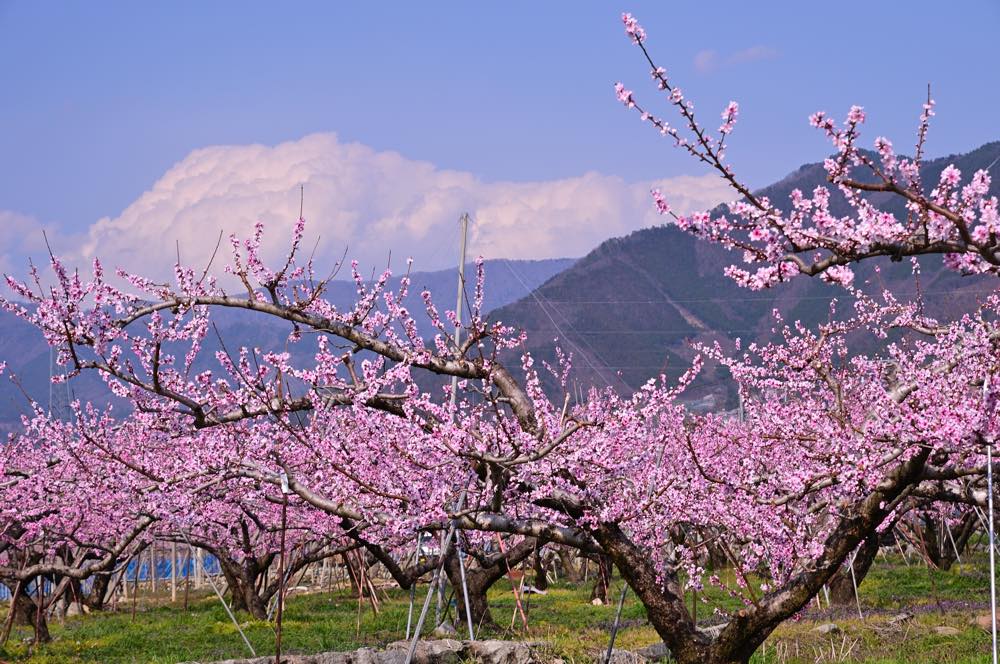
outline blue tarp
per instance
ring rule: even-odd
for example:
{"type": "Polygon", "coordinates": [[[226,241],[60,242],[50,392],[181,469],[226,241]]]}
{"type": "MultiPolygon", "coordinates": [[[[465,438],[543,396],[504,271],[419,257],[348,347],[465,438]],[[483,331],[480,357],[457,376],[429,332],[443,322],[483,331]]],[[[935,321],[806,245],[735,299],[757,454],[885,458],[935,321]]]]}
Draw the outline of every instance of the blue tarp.
{"type": "MultiPolygon", "coordinates": [[[[134,581],[138,571],[139,581],[148,581],[150,577],[150,565],[147,557],[143,556],[141,563],[134,560],[129,563],[125,577],[129,581],[134,581]]],[[[156,580],[169,580],[171,576],[171,561],[167,558],[159,558],[156,562],[156,580]]],[[[194,559],[188,560],[185,565],[184,556],[179,555],[177,574],[179,578],[185,578],[189,575],[194,575],[194,559]]],[[[221,572],[218,561],[214,556],[206,554],[203,557],[203,569],[209,574],[215,575],[221,572]]],[[[6,586],[0,584],[0,600],[6,600],[10,598],[11,592],[6,586]]],[[[88,579],[82,583],[85,592],[89,590],[92,580],[88,579]]],[[[29,594],[35,594],[36,586],[33,581],[28,588],[29,594]]],[[[51,582],[45,581],[43,586],[46,592],[51,592],[51,582]]]]}

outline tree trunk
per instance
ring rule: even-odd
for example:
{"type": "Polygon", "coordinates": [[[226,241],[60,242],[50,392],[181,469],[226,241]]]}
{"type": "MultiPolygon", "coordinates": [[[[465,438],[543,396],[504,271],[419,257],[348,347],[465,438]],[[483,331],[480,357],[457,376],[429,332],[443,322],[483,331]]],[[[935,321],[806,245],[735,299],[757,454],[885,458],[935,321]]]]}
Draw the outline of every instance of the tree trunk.
{"type": "Polygon", "coordinates": [[[535,588],[542,591],[546,590],[549,586],[547,571],[548,566],[542,549],[538,548],[535,552],[533,561],[533,565],[535,574],[534,585],[535,588]]]}
{"type": "Polygon", "coordinates": [[[749,664],[751,658],[735,658],[715,656],[709,653],[701,653],[691,657],[680,657],[675,660],[678,664],[749,664]]]}
{"type": "Polygon", "coordinates": [[[707,562],[706,560],[707,569],[714,570],[719,570],[727,568],[730,564],[729,560],[724,550],[713,541],[708,541],[705,545],[707,562]]]}
{"type": "Polygon", "coordinates": [[[941,521],[941,517],[932,513],[912,513],[912,518],[900,522],[898,530],[924,560],[929,565],[941,570],[948,570],[958,559],[979,525],[978,517],[975,511],[969,510],[962,515],[957,528],[953,529],[941,521]]]}
{"type": "Polygon", "coordinates": [[[941,570],[945,553],[943,546],[945,542],[938,537],[939,521],[926,514],[917,514],[916,523],[913,528],[916,534],[916,540],[920,549],[929,564],[941,570]]]}
{"type": "Polygon", "coordinates": [[[257,620],[267,620],[267,603],[265,598],[261,597],[257,589],[257,578],[261,573],[252,569],[256,565],[238,564],[224,556],[216,555],[223,573],[225,577],[231,594],[233,611],[245,611],[257,620]]]}
{"type": "Polygon", "coordinates": [[[439,567],[439,556],[435,555],[431,556],[422,562],[416,561],[408,567],[404,567],[387,551],[378,545],[366,541],[356,535],[352,531],[348,531],[350,536],[364,546],[375,562],[381,563],[401,589],[407,590],[419,580],[419,578],[439,567]]]}
{"type": "Polygon", "coordinates": [[[566,581],[572,584],[580,583],[583,579],[582,571],[580,567],[577,563],[579,556],[577,551],[563,546],[557,548],[557,555],[561,565],[562,574],[566,581]]]}
{"type": "Polygon", "coordinates": [[[795,574],[754,603],[731,613],[729,622],[714,640],[698,630],[684,600],[684,594],[676,568],[659,569],[652,562],[648,553],[629,539],[616,523],[601,523],[587,530],[609,557],[644,606],[650,623],[667,646],[678,664],[745,664],[776,627],[807,605],[845,562],[848,556],[871,536],[894,510],[905,491],[919,481],[930,450],[921,449],[890,471],[874,490],[849,507],[823,541],[823,552],[811,561],[811,566],[795,574]]]}
{"type": "MultiPolygon", "coordinates": [[[[39,611],[37,601],[29,595],[26,588],[28,584],[23,583],[14,598],[14,625],[26,625],[32,627],[40,643],[49,642],[51,639],[47,624],[45,611],[39,611]]],[[[42,583],[42,579],[36,579],[36,583],[42,583]]]]}
{"type": "MultiPolygon", "coordinates": [[[[469,612],[474,629],[478,631],[482,626],[497,627],[490,612],[487,593],[493,582],[480,570],[474,570],[466,568],[466,590],[469,600],[469,612]]],[[[461,572],[457,556],[449,555],[446,560],[445,571],[449,581],[455,590],[456,606],[456,629],[463,633],[461,627],[466,621],[465,599],[461,584],[461,572]]]]}
{"type": "Polygon", "coordinates": [[[244,604],[248,613],[256,619],[263,620],[267,620],[267,605],[265,600],[256,590],[252,581],[244,580],[242,590],[244,597],[244,604]]]}
{"type": "Polygon", "coordinates": [[[959,556],[963,554],[970,539],[977,529],[978,525],[978,518],[975,512],[971,510],[963,515],[957,527],[951,530],[950,534],[946,531],[945,535],[946,541],[943,553],[938,564],[939,569],[946,571],[957,561],[959,556]]]}
{"type": "MultiPolygon", "coordinates": [[[[106,574],[98,574],[94,577],[90,592],[80,598],[83,604],[93,611],[102,611],[106,602],[111,581],[111,573],[106,574]]],[[[82,592],[78,586],[77,593],[82,592]]]]}
{"type": "Polygon", "coordinates": [[[859,588],[877,555],[880,545],[880,537],[878,532],[872,532],[858,549],[853,562],[853,577],[851,567],[845,563],[828,581],[831,603],[841,605],[856,603],[855,582],[859,588]]]}
{"type": "Polygon", "coordinates": [[[597,572],[594,586],[591,593],[590,598],[591,602],[598,599],[604,604],[608,604],[608,591],[611,579],[611,560],[605,555],[597,555],[597,572]]]}
{"type": "MultiPolygon", "coordinates": [[[[508,571],[530,556],[535,550],[544,545],[528,538],[507,550],[505,555],[500,555],[477,557],[466,555],[466,585],[469,598],[469,610],[474,629],[478,630],[481,626],[496,627],[489,609],[488,592],[493,585],[507,576],[508,571]],[[474,558],[477,562],[477,567],[472,564],[474,558]]],[[[455,592],[457,613],[456,621],[463,624],[466,620],[465,605],[460,566],[457,556],[452,549],[445,559],[445,572],[455,592]]]]}

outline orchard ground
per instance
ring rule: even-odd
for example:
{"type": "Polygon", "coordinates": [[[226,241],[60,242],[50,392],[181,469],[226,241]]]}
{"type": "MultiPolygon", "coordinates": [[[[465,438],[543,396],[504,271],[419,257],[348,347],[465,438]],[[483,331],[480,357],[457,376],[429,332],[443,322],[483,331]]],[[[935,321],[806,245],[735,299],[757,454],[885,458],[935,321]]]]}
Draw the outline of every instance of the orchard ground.
{"type": "MultiPolygon", "coordinates": [[[[861,604],[865,619],[859,619],[856,605],[818,609],[815,603],[799,619],[782,624],[752,660],[755,664],[820,662],[919,663],[988,663],[990,634],[973,620],[989,613],[989,581],[985,559],[956,565],[949,571],[938,571],[897,556],[878,561],[861,586],[861,604]],[[838,631],[823,633],[815,628],[834,623],[838,631]]],[[[16,628],[0,661],[50,663],[75,662],[155,662],[209,661],[248,656],[245,646],[215,596],[193,595],[188,611],[169,601],[169,595],[142,596],[133,621],[130,604],[119,604],[119,613],[95,614],[52,621],[53,642],[33,650],[30,628],[16,628]]],[[[364,646],[378,647],[402,638],[405,630],[408,594],[397,589],[389,590],[377,616],[366,601],[361,607],[347,588],[290,597],[284,618],[283,649],[286,654],[352,650],[364,646]]],[[[483,635],[491,638],[522,639],[545,642],[544,656],[569,662],[595,662],[606,645],[621,585],[617,577],[609,594],[612,605],[593,606],[589,601],[590,585],[553,584],[546,595],[527,595],[528,631],[505,629],[483,635]]],[[[659,641],[641,606],[630,593],[625,605],[616,648],[635,650],[659,641]]],[[[274,653],[274,631],[272,623],[249,620],[242,614],[242,627],[259,655],[274,653]]],[[[501,581],[489,593],[494,620],[506,626],[516,610],[509,584],[501,581]]],[[[708,608],[698,607],[705,624],[721,620],[708,615],[708,608]]],[[[712,594],[712,603],[727,604],[727,598],[712,594]]]]}

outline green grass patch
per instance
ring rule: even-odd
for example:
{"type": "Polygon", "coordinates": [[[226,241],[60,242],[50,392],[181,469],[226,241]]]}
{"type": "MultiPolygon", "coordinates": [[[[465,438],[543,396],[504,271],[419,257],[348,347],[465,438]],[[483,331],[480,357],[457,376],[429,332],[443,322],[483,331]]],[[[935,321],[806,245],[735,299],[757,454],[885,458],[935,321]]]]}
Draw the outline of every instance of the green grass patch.
{"type": "MultiPolygon", "coordinates": [[[[781,626],[753,659],[754,664],[796,664],[822,662],[864,662],[884,664],[968,664],[988,661],[989,634],[970,622],[988,599],[988,578],[979,559],[944,572],[907,564],[899,557],[879,561],[862,586],[863,621],[853,607],[817,608],[814,603],[804,615],[781,626]],[[834,621],[842,631],[826,636],[813,630],[817,624],[834,621]],[[892,615],[907,609],[915,614],[912,620],[893,622],[892,615]],[[954,635],[937,634],[936,627],[952,627],[959,631],[954,635]]],[[[127,606],[118,611],[51,621],[52,642],[33,650],[30,628],[16,627],[5,649],[0,649],[0,661],[43,663],[93,662],[111,663],[209,661],[250,655],[236,630],[215,596],[193,599],[187,611],[160,598],[137,611],[134,621],[127,606]]],[[[618,580],[612,585],[609,605],[592,605],[589,601],[590,587],[554,584],[546,595],[531,595],[525,598],[530,630],[524,634],[517,617],[514,598],[508,583],[502,580],[490,593],[491,611],[500,629],[481,633],[481,637],[545,641],[548,655],[569,662],[591,662],[605,649],[621,586],[618,580]]],[[[351,650],[364,646],[379,647],[403,638],[407,621],[408,593],[390,589],[377,615],[343,589],[291,597],[284,616],[283,651],[290,654],[351,650]]],[[[630,593],[626,602],[617,647],[634,650],[660,640],[646,620],[645,611],[630,593]]],[[[251,620],[244,614],[237,617],[258,655],[274,654],[274,624],[251,620]]],[[[711,618],[713,606],[736,609],[739,601],[717,589],[707,589],[698,603],[699,618],[711,618]]],[[[464,634],[463,621],[456,621],[452,608],[451,622],[464,634]]],[[[419,611],[426,585],[420,589],[415,613],[419,611]]]]}

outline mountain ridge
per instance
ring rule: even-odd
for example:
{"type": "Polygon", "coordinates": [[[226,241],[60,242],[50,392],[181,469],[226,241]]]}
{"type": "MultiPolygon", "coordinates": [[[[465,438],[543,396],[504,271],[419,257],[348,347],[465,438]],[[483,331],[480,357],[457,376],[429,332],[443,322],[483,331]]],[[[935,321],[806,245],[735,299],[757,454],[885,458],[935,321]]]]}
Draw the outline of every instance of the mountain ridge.
{"type": "MultiPolygon", "coordinates": [[[[695,238],[670,225],[639,229],[625,236],[608,239],[573,265],[540,285],[532,294],[492,312],[498,320],[523,328],[529,337],[525,349],[538,359],[554,362],[556,344],[574,353],[576,379],[581,387],[599,386],[631,391],[663,372],[673,379],[687,369],[696,352],[693,346],[718,342],[731,351],[737,338],[762,342],[772,338],[772,310],[778,310],[786,320],[814,325],[829,316],[830,301],[850,299],[843,289],[803,276],[764,291],[744,290],[722,274],[725,266],[740,262],[740,254],[695,238]]],[[[986,290],[997,287],[993,277],[964,277],[944,268],[938,256],[922,257],[920,284],[930,312],[945,316],[961,312],[986,290]]],[[[992,141],[964,154],[950,155],[925,162],[922,172],[924,183],[936,183],[943,168],[953,162],[967,178],[976,169],[990,167],[1000,161],[1000,141],[992,141]]],[[[909,263],[896,264],[884,258],[856,266],[857,283],[870,282],[872,287],[887,286],[901,294],[915,289],[909,263]]],[[[822,163],[810,163],[793,170],[783,179],[757,191],[783,209],[793,188],[809,193],[817,186],[828,185],[822,163]]],[[[731,407],[734,393],[722,368],[708,364],[687,395],[694,400],[709,399],[708,407],[731,407]]],[[[869,199],[894,214],[906,214],[902,200],[889,194],[874,194],[869,199]]],[[[852,210],[840,193],[833,190],[830,207],[833,214],[844,216],[852,210]]],[[[994,177],[990,194],[1000,195],[1000,178],[994,177]]],[[[550,378],[545,387],[559,389],[550,378]]]]}
{"type": "MultiPolygon", "coordinates": [[[[773,337],[771,311],[779,311],[787,320],[813,325],[829,316],[831,300],[846,300],[844,291],[814,278],[800,277],[763,292],[742,289],[722,273],[726,266],[739,261],[739,255],[691,236],[670,225],[639,229],[625,236],[610,238],[579,259],[520,260],[492,259],[485,262],[486,277],[484,309],[492,318],[527,331],[527,343],[504,358],[515,368],[523,351],[530,351],[537,361],[556,362],[556,346],[573,353],[575,363],[572,390],[579,392],[594,385],[629,392],[662,373],[673,380],[689,367],[698,345],[718,343],[732,351],[736,340],[765,341],[773,337]]],[[[12,430],[27,407],[26,393],[43,403],[47,399],[50,354],[39,332],[8,312],[0,312],[0,358],[21,383],[0,380],[0,428],[12,430]]],[[[983,293],[996,288],[995,278],[965,277],[944,269],[939,256],[922,258],[920,284],[930,312],[948,316],[967,310],[983,293]]],[[[233,347],[244,344],[266,348],[284,348],[290,331],[282,321],[262,321],[245,312],[222,311],[215,317],[221,333],[233,347]]],[[[708,363],[684,397],[703,408],[731,408],[735,394],[724,368],[708,363]]],[[[925,183],[936,182],[945,165],[953,162],[964,174],[1000,163],[1000,141],[993,141],[969,152],[927,161],[922,171],[925,183]]],[[[857,281],[906,293],[915,289],[909,266],[882,259],[857,266],[857,281]]],[[[758,191],[782,208],[793,188],[808,191],[827,182],[821,163],[802,164],[781,180],[758,191]]],[[[453,307],[458,267],[410,274],[412,301],[424,288],[434,293],[439,310],[453,307]]],[[[107,403],[107,391],[97,376],[90,374],[71,380],[72,396],[107,403]]],[[[353,281],[331,281],[328,297],[340,308],[351,306],[357,294],[353,281]]],[[[872,201],[897,214],[905,213],[902,201],[885,194],[873,194],[872,201]]],[[[846,215],[851,209],[836,190],[829,205],[833,214],[846,215]]],[[[417,310],[418,332],[426,338],[436,332],[417,310]]],[[[303,357],[313,351],[305,344],[293,344],[292,354],[303,357]]],[[[543,376],[545,386],[552,394],[561,390],[554,378],[543,376]]],[[[205,356],[210,358],[219,342],[207,338],[205,356]]],[[[1000,178],[994,178],[990,194],[1000,195],[1000,178]]],[[[426,379],[427,389],[439,387],[440,380],[426,379]]],[[[466,278],[475,273],[473,263],[466,263],[466,278]]],[[[400,277],[393,277],[388,287],[397,289],[400,277]]]]}

